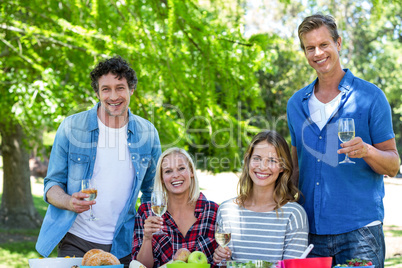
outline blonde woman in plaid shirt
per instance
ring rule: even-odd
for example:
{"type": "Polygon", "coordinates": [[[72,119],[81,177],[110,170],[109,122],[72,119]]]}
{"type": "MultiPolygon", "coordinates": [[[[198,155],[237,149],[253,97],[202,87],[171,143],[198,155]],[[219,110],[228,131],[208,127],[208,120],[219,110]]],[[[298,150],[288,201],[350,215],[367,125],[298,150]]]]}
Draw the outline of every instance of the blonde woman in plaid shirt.
{"type": "Polygon", "coordinates": [[[161,218],[153,215],[150,202],[145,203],[140,206],[136,215],[134,231],[133,249],[132,254],[133,258],[139,261],[149,268],[154,267],[158,267],[171,260],[175,252],[180,248],[186,248],[191,251],[203,251],[211,264],[214,251],[217,246],[214,237],[215,224],[218,205],[212,201],[208,201],[204,195],[199,191],[199,185],[194,164],[190,156],[185,150],[178,148],[170,148],[163,153],[159,159],[156,170],[154,189],[162,189],[166,193],[168,200],[168,204],[167,211],[161,218]],[[151,235],[155,232],[162,229],[168,235],[151,235]]]}

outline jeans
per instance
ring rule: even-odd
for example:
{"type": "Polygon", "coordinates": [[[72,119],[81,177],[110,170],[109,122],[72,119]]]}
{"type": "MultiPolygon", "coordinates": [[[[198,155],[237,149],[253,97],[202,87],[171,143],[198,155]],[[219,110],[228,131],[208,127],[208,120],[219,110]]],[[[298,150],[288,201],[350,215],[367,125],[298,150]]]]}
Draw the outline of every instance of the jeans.
{"type": "Polygon", "coordinates": [[[312,251],[307,257],[333,257],[333,266],[337,264],[345,264],[347,260],[355,258],[370,260],[372,261],[376,268],[384,268],[385,254],[385,242],[382,224],[373,226],[365,227],[347,233],[335,235],[321,235],[309,234],[309,244],[315,245],[312,251]]]}
{"type": "MultiPolygon", "coordinates": [[[[73,257],[73,256],[78,257],[83,257],[86,252],[90,250],[95,248],[100,249],[110,253],[111,245],[107,245],[95,243],[90,242],[85,240],[70,233],[67,233],[58,246],[58,257],[64,257],[68,256],[73,257]]],[[[131,254],[127,256],[119,259],[122,265],[123,263],[125,268],[129,267],[131,260],[131,254]]]]}

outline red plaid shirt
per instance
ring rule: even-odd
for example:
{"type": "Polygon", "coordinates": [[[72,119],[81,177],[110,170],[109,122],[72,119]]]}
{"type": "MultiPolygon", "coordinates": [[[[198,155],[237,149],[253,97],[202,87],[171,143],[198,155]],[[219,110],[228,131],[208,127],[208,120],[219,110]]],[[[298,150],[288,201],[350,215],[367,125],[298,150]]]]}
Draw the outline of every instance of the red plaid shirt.
{"type": "MultiPolygon", "coordinates": [[[[214,237],[215,224],[218,207],[216,203],[207,200],[205,196],[201,192],[199,198],[197,201],[194,214],[197,219],[193,225],[188,231],[185,238],[179,230],[171,214],[167,211],[162,217],[164,221],[162,230],[169,235],[157,236],[153,236],[152,243],[154,259],[154,267],[158,267],[171,260],[175,252],[179,249],[184,247],[188,249],[192,252],[197,250],[204,252],[208,259],[208,263],[213,263],[213,254],[218,245],[217,244],[214,237]]],[[[136,259],[142,244],[143,233],[144,229],[144,220],[152,214],[150,201],[142,204],[139,208],[135,218],[134,234],[132,255],[133,259],[136,259]]]]}

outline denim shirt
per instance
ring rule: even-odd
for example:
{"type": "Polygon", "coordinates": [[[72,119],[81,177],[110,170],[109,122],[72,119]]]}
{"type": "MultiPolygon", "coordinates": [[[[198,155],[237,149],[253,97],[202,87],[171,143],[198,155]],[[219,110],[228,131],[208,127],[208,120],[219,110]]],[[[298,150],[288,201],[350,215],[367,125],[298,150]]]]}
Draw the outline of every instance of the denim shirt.
{"type": "Polygon", "coordinates": [[[350,70],[345,69],[345,74],[338,87],[341,93],[341,99],[338,109],[333,112],[322,130],[311,120],[308,104],[317,80],[294,94],[288,102],[287,109],[288,122],[293,146],[297,148],[299,171],[299,188],[303,194],[300,202],[306,210],[310,227],[310,233],[321,235],[332,235],[345,233],[359,229],[374,221],[383,221],[384,215],[384,208],[383,204],[384,190],[383,175],[375,173],[364,159],[358,158],[351,159],[357,164],[338,164],[345,158],[345,154],[337,154],[341,142],[338,137],[338,118],[353,118],[355,123],[355,132],[357,137],[361,137],[364,142],[372,145],[386,141],[395,137],[392,126],[391,108],[384,93],[376,86],[353,75],[350,70]]]}
{"type": "MultiPolygon", "coordinates": [[[[46,194],[51,187],[58,185],[70,195],[81,190],[81,179],[92,177],[95,162],[99,132],[97,117],[98,104],[90,110],[67,117],[61,124],[56,134],[49,163],[48,172],[44,182],[44,199],[47,203],[46,194]]],[[[158,158],[161,153],[161,148],[158,133],[154,126],[148,121],[138,116],[134,115],[129,110],[128,135],[127,143],[135,173],[135,177],[130,195],[117,221],[112,244],[111,251],[118,259],[131,254],[136,202],[140,189],[142,193],[141,202],[145,202],[150,200],[158,158]]],[[[40,232],[36,246],[36,250],[42,255],[47,257],[57,245],[69,230],[75,220],[77,213],[61,209],[49,204],[40,232]]]]}

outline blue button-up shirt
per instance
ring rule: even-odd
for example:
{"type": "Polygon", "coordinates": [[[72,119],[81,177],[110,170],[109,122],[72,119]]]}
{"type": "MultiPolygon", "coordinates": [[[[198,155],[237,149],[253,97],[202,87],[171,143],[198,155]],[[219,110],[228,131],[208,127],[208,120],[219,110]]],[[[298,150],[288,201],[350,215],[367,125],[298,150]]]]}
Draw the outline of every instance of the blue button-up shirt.
{"type": "Polygon", "coordinates": [[[300,202],[307,212],[311,233],[320,235],[345,233],[362,227],[376,220],[383,221],[384,213],[383,203],[384,191],[383,176],[374,172],[364,160],[359,158],[354,158],[355,164],[337,164],[345,158],[345,154],[337,155],[341,142],[338,138],[338,118],[353,118],[355,123],[355,130],[356,136],[361,137],[364,142],[372,145],[386,141],[395,137],[392,127],[390,106],[383,92],[376,86],[353,75],[349,70],[345,69],[345,74],[338,87],[342,94],[339,107],[335,110],[322,130],[311,120],[308,105],[309,99],[313,93],[317,79],[311,84],[295,93],[288,102],[287,109],[288,123],[292,140],[292,145],[297,148],[299,171],[299,187],[303,194],[300,202]]]}
{"type": "MultiPolygon", "coordinates": [[[[97,117],[98,104],[90,110],[67,117],[58,129],[51,152],[47,176],[44,181],[44,198],[47,203],[46,194],[51,187],[58,185],[70,195],[81,190],[81,179],[92,177],[95,162],[99,132],[97,117]]],[[[129,110],[128,134],[127,143],[132,163],[135,170],[135,175],[131,193],[117,221],[111,251],[118,259],[131,254],[136,202],[140,189],[142,193],[141,201],[145,202],[150,200],[157,162],[161,152],[159,137],[156,129],[150,122],[138,116],[134,115],[129,110]]],[[[42,225],[36,246],[36,250],[42,255],[47,257],[68,231],[75,220],[77,213],[57,208],[50,203],[42,225]]]]}

